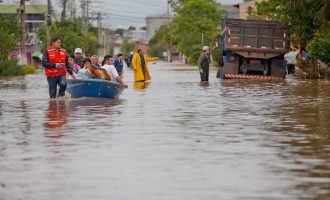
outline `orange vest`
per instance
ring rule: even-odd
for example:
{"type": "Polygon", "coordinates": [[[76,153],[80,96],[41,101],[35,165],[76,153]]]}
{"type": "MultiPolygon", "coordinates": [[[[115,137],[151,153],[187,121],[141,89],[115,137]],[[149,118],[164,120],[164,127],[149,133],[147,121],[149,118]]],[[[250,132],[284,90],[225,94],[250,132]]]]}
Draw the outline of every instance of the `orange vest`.
{"type": "Polygon", "coordinates": [[[66,73],[66,69],[65,62],[66,64],[67,53],[65,49],[61,48],[60,49],[59,51],[54,48],[53,46],[49,46],[47,49],[48,55],[48,59],[50,63],[61,63],[62,65],[63,66],[59,69],[53,68],[45,68],[45,75],[48,76],[58,76],[66,73]]]}

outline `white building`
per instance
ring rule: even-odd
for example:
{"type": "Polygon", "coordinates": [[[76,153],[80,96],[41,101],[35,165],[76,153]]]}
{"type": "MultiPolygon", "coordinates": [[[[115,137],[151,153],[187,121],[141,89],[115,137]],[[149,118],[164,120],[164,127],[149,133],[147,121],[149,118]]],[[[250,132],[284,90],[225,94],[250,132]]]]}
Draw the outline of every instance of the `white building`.
{"type": "Polygon", "coordinates": [[[147,32],[144,30],[129,30],[127,34],[127,37],[131,39],[133,41],[139,41],[143,43],[148,43],[147,39],[146,41],[147,32]]]}
{"type": "Polygon", "coordinates": [[[146,42],[148,43],[153,36],[154,36],[156,31],[162,26],[168,24],[172,21],[173,17],[173,16],[166,14],[162,14],[164,15],[151,16],[147,17],[146,20],[146,42]]]}

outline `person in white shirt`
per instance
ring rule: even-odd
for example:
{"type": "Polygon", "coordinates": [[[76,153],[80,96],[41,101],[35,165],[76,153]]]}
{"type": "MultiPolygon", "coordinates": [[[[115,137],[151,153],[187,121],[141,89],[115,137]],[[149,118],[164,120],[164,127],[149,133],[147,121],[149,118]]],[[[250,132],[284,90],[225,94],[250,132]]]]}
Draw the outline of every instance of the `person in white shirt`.
{"type": "Polygon", "coordinates": [[[102,66],[101,68],[105,69],[111,78],[111,81],[114,82],[124,85],[126,89],[128,86],[122,80],[121,75],[120,77],[116,69],[113,64],[113,57],[109,55],[106,55],[103,60],[102,62],[102,66]]]}

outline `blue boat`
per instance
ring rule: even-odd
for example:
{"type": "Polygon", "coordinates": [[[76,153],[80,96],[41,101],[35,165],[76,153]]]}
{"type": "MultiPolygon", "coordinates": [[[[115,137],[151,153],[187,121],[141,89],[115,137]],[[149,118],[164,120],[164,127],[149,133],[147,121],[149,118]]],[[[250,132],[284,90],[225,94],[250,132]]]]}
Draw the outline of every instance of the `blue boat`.
{"type": "Polygon", "coordinates": [[[123,91],[125,88],[124,86],[118,83],[108,81],[104,80],[94,79],[68,79],[67,82],[67,91],[71,94],[71,98],[90,97],[96,97],[107,98],[118,99],[120,95],[123,91]]]}

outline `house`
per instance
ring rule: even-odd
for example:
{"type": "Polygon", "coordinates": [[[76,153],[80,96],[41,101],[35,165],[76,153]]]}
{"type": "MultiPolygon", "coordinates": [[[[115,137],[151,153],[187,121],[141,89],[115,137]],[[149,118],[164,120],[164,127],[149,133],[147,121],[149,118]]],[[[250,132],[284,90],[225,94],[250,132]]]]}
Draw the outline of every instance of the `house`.
{"type": "MultiPolygon", "coordinates": [[[[41,44],[40,38],[38,34],[40,28],[46,21],[47,5],[34,4],[25,5],[25,30],[24,55],[22,63],[26,63],[31,64],[32,62],[32,57],[35,56],[39,59],[41,54],[40,49],[40,42],[41,44]],[[26,59],[25,61],[24,56],[26,59]]],[[[19,4],[0,4],[0,16],[11,16],[16,17],[19,9],[19,4]]],[[[13,52],[12,55],[18,55],[17,53],[13,52]]]]}

